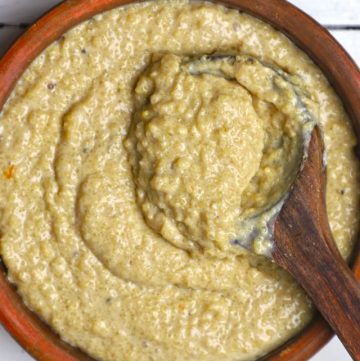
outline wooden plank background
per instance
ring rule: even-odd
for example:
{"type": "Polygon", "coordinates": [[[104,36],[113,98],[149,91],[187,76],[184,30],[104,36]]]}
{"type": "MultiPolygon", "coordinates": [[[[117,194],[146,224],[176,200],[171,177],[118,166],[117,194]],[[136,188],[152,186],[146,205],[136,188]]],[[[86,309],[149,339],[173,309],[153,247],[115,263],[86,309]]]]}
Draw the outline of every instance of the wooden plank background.
{"type": "Polygon", "coordinates": [[[347,25],[360,26],[360,0],[288,0],[292,3],[304,11],[312,16],[318,21],[323,24],[328,25],[347,25]]]}
{"type": "MultiPolygon", "coordinates": [[[[291,0],[289,1],[311,15],[320,22],[327,25],[360,25],[360,0],[291,0]]],[[[6,23],[10,21],[14,24],[24,23],[22,22],[28,23],[33,21],[42,13],[60,2],[59,0],[2,0],[0,3],[0,23],[6,23]],[[24,11],[19,11],[20,8],[24,11]]],[[[270,0],[262,0],[266,1],[270,0]]]]}

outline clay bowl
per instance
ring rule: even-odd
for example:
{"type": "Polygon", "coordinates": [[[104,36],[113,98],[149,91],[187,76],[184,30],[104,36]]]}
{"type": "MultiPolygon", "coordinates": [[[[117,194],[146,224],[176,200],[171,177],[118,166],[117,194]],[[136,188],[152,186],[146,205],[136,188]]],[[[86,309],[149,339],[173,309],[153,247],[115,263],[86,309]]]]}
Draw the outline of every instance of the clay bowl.
{"type": "MultiPolygon", "coordinates": [[[[284,0],[222,0],[224,4],[252,14],[266,21],[287,35],[314,60],[323,71],[341,98],[351,119],[358,138],[360,139],[360,74],[359,70],[353,61],[345,51],[327,31],[311,18],[284,0]]],[[[65,31],[96,14],[115,7],[133,2],[132,0],[68,0],[63,3],[48,13],[27,30],[25,34],[14,44],[0,62],[0,109],[1,109],[17,80],[36,56],[51,43],[62,35],[65,31]]],[[[0,260],[0,320],[17,341],[31,354],[38,360],[47,361],[65,361],[92,360],[90,357],[62,342],[58,336],[23,304],[14,287],[9,284],[6,279],[6,269],[0,260]]],[[[294,361],[306,360],[321,348],[332,336],[332,332],[321,317],[317,316],[307,328],[297,336],[261,360],[294,361]]],[[[360,279],[360,249],[355,251],[352,264],[355,275],[360,279]]]]}

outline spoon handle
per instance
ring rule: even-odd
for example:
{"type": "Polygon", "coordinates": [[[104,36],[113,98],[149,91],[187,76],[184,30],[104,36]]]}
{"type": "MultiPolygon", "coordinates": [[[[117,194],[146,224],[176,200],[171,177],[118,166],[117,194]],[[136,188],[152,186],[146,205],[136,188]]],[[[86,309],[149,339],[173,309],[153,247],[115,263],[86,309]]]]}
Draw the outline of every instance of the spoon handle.
{"type": "Polygon", "coordinates": [[[275,243],[273,257],[276,262],[290,272],[306,291],[313,301],[315,305],[325,318],[338,336],[354,360],[360,361],[360,282],[356,280],[353,274],[341,256],[334,242],[327,218],[325,203],[325,191],[326,177],[323,162],[323,144],[318,130],[314,130],[309,147],[308,158],[276,222],[275,231],[275,243]]]}

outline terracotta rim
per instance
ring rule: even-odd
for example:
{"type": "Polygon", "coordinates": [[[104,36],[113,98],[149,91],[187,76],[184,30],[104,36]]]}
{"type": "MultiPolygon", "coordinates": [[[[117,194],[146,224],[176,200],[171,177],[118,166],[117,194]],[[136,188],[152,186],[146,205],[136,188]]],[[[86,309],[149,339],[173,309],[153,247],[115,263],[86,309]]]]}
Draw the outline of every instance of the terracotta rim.
{"type": "MultiPolygon", "coordinates": [[[[352,121],[358,139],[360,139],[360,73],[355,63],[337,41],[319,24],[294,6],[283,0],[266,1],[262,0],[221,0],[224,4],[250,13],[266,21],[287,35],[314,60],[322,70],[338,93],[352,121]]],[[[40,52],[69,29],[94,15],[118,6],[134,2],[130,0],[67,0],[49,12],[28,29],[15,43],[0,61],[0,110],[22,73],[40,52]]],[[[0,320],[16,340],[35,358],[42,361],[65,361],[92,360],[90,357],[62,342],[58,336],[35,315],[27,309],[16,292],[15,288],[6,281],[6,270],[0,260],[0,320]]],[[[276,361],[297,361],[306,360],[327,343],[332,336],[332,332],[329,327],[321,317],[317,316],[313,322],[304,331],[281,347],[261,360],[276,361]]],[[[356,276],[360,280],[360,250],[355,252],[356,256],[353,263],[353,269],[356,276]]]]}

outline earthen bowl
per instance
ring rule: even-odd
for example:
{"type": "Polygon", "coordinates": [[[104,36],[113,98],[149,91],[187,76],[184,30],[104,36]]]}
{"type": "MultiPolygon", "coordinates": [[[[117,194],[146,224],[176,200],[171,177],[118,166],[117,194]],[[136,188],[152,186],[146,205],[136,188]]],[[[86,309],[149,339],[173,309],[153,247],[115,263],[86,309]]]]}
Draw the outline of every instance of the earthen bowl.
{"type": "MultiPolygon", "coordinates": [[[[326,75],[342,100],[351,119],[358,139],[360,135],[360,73],[355,63],[331,35],[322,26],[298,9],[284,0],[224,0],[218,2],[252,14],[271,24],[290,38],[313,59],[326,75]]],[[[49,12],[29,28],[15,43],[0,61],[0,110],[20,76],[37,55],[70,28],[99,13],[115,7],[133,2],[132,0],[67,0],[49,12]]],[[[46,361],[65,361],[92,360],[89,356],[61,341],[57,335],[35,315],[27,309],[13,287],[6,281],[6,269],[0,260],[0,320],[16,340],[36,359],[46,361]]],[[[293,361],[306,360],[321,348],[332,336],[332,332],[321,317],[317,316],[305,330],[262,360],[293,361]]],[[[355,274],[360,280],[360,252],[355,249],[352,265],[355,274]]]]}

